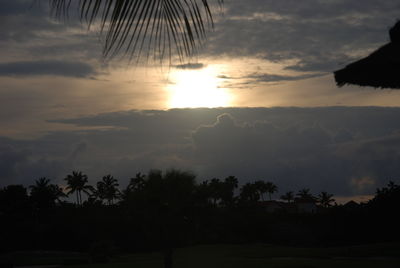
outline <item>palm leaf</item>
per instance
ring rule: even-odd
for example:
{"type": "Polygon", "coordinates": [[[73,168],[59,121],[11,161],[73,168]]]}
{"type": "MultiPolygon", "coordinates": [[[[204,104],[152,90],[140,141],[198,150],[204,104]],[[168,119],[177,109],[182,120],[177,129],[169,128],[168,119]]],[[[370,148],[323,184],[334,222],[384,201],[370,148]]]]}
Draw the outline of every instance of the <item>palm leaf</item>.
{"type": "MultiPolygon", "coordinates": [[[[147,50],[147,58],[151,55],[162,60],[166,55],[171,59],[176,53],[181,60],[191,57],[206,38],[207,30],[212,29],[214,25],[212,13],[208,0],[78,0],[49,0],[50,7],[55,17],[67,17],[70,9],[74,6],[78,5],[80,19],[87,23],[89,27],[97,23],[104,38],[103,58],[110,58],[121,52],[131,60],[136,56],[138,61],[143,50],[147,50]]],[[[224,0],[214,0],[221,4],[224,0]]]]}

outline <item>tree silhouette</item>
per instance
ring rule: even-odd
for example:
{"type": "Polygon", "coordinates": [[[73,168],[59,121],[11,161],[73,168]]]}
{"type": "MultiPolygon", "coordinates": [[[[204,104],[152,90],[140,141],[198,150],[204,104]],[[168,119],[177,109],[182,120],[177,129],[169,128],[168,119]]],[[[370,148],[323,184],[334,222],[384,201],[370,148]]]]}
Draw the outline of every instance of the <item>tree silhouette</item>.
{"type": "Polygon", "coordinates": [[[272,194],[278,191],[278,187],[273,183],[272,182],[268,182],[264,185],[266,185],[266,190],[269,195],[269,199],[272,200],[272,194]]]}
{"type": "Polygon", "coordinates": [[[197,185],[197,186],[195,190],[195,200],[196,204],[201,206],[202,207],[207,207],[211,205],[213,206],[212,202],[211,201],[211,193],[208,180],[206,180],[197,185]]]}
{"type": "Polygon", "coordinates": [[[192,209],[194,202],[195,184],[195,175],[189,172],[185,172],[175,169],[171,169],[164,173],[158,170],[153,170],[148,173],[145,185],[143,189],[144,194],[140,196],[146,199],[147,207],[146,212],[153,214],[156,219],[157,229],[161,231],[161,240],[164,247],[164,263],[165,267],[172,267],[172,260],[173,248],[179,241],[182,237],[186,237],[184,227],[189,220],[189,213],[192,209]]]}
{"type": "Polygon", "coordinates": [[[254,182],[254,186],[257,190],[259,194],[259,195],[264,202],[264,194],[267,194],[268,192],[268,188],[267,184],[263,181],[261,180],[259,180],[254,182]]]}
{"type": "Polygon", "coordinates": [[[318,195],[317,199],[318,203],[322,206],[327,208],[328,207],[332,206],[332,203],[335,202],[335,199],[331,198],[333,197],[333,194],[330,194],[324,191],[323,191],[318,195]]]}
{"type": "Polygon", "coordinates": [[[229,207],[233,206],[235,202],[234,193],[235,190],[238,186],[238,179],[234,176],[230,176],[226,178],[225,178],[222,184],[220,198],[221,196],[221,201],[225,207],[229,207]]]}
{"type": "MultiPolygon", "coordinates": [[[[206,37],[207,28],[213,28],[214,24],[210,5],[207,0],[152,0],[154,1],[147,0],[143,1],[135,0],[83,0],[79,1],[65,0],[50,0],[49,2],[53,13],[57,16],[67,16],[69,10],[78,7],[81,19],[88,23],[89,28],[97,19],[100,23],[100,32],[105,36],[103,55],[106,57],[112,56],[122,50],[125,54],[129,54],[131,59],[135,52],[141,53],[142,49],[148,49],[147,57],[150,53],[162,59],[166,55],[171,57],[173,53],[173,46],[181,60],[185,57],[190,57],[195,53],[202,40],[206,37]]],[[[224,0],[216,0],[221,4],[224,0]]]]}
{"type": "Polygon", "coordinates": [[[279,198],[281,198],[283,200],[288,201],[286,202],[291,203],[294,199],[295,197],[293,192],[292,191],[288,191],[290,192],[287,192],[279,198]]]}
{"type": "Polygon", "coordinates": [[[137,173],[135,177],[130,179],[130,181],[127,187],[127,189],[128,191],[133,192],[143,190],[143,189],[145,186],[146,181],[145,180],[146,176],[142,174],[140,173],[141,172],[137,173]]]}
{"type": "Polygon", "coordinates": [[[93,187],[89,185],[87,185],[88,179],[87,175],[83,174],[82,172],[74,171],[73,170],[72,174],[67,175],[67,177],[63,180],[67,181],[67,185],[66,189],[68,190],[67,195],[71,194],[75,192],[76,196],[77,204],[80,205],[82,204],[82,192],[83,192],[89,196],[92,191],[93,193],[93,187]]]}
{"type": "Polygon", "coordinates": [[[54,206],[56,201],[60,202],[62,197],[66,197],[66,195],[59,186],[54,184],[50,184],[50,180],[44,177],[42,177],[35,181],[35,184],[28,187],[31,189],[30,196],[34,203],[38,208],[48,208],[54,206]]]}
{"type": "Polygon", "coordinates": [[[103,177],[101,181],[97,182],[97,187],[96,191],[98,198],[102,200],[106,200],[108,205],[112,205],[113,204],[113,200],[117,199],[119,196],[119,191],[117,187],[119,186],[118,182],[113,176],[109,175],[103,177]]]}
{"type": "Polygon", "coordinates": [[[8,185],[0,190],[0,212],[3,212],[7,214],[26,212],[30,207],[28,194],[27,193],[27,189],[22,185],[8,185]]]}
{"type": "Polygon", "coordinates": [[[242,202],[249,203],[254,203],[259,201],[260,197],[259,191],[257,187],[258,186],[253,183],[247,183],[241,187],[240,196],[241,197],[239,197],[242,202]]]}
{"type": "Polygon", "coordinates": [[[218,178],[214,178],[207,184],[209,188],[210,197],[212,201],[213,206],[216,207],[217,207],[218,201],[221,200],[222,195],[221,194],[223,190],[223,184],[218,178]]]}
{"type": "Polygon", "coordinates": [[[374,197],[369,203],[369,205],[371,205],[375,208],[379,209],[380,210],[386,210],[390,211],[392,209],[398,209],[396,208],[400,202],[400,186],[396,184],[392,181],[390,181],[387,186],[388,187],[378,188],[374,197]]]}
{"type": "MultiPolygon", "coordinates": [[[[276,204],[270,208],[281,213],[273,214],[264,213],[269,207],[259,203],[261,196],[256,183],[247,183],[240,188],[240,197],[237,204],[233,191],[237,186],[237,178],[230,176],[217,184],[224,186],[217,207],[213,207],[208,182],[197,184],[193,173],[176,170],[161,171],[152,170],[145,176],[139,173],[133,178],[125,191],[128,198],[108,208],[98,206],[101,202],[85,204],[84,209],[65,202],[48,210],[42,208],[47,204],[55,205],[55,195],[49,197],[49,193],[61,188],[53,184],[46,178],[38,178],[31,187],[31,195],[27,195],[27,189],[21,185],[10,185],[0,189],[0,235],[6,243],[0,243],[0,250],[19,250],[28,247],[33,250],[43,248],[53,248],[71,250],[80,250],[90,248],[92,260],[102,261],[117,249],[128,250],[163,250],[165,267],[172,267],[174,247],[183,247],[200,243],[253,243],[257,241],[268,243],[276,242],[294,245],[316,244],[316,246],[372,242],[399,242],[399,236],[396,231],[400,223],[396,212],[400,203],[400,187],[393,182],[382,188],[377,189],[375,197],[367,203],[339,205],[334,209],[319,210],[315,215],[301,215],[295,212],[307,212],[315,209],[315,205],[307,202],[312,196],[309,189],[302,189],[297,193],[298,206],[283,206],[276,204]],[[70,238],[59,241],[60,234],[70,238]],[[39,206],[37,200],[48,200],[39,206]],[[313,230],[303,237],[304,230],[313,230]],[[233,201],[230,208],[226,202],[229,200],[233,201]]],[[[332,195],[322,191],[316,200],[321,206],[329,207],[333,201],[332,195]]],[[[111,176],[104,176],[101,182],[116,188],[118,182],[111,176]]],[[[91,188],[86,184],[87,178],[80,172],[72,172],[70,179],[76,177],[83,181],[86,190],[91,188]]],[[[294,197],[293,192],[288,192],[280,197],[291,203],[294,197]]],[[[105,203],[112,203],[107,198],[102,194],[105,203]]],[[[77,201],[81,204],[82,198],[78,196],[77,201]]]]}
{"type": "Polygon", "coordinates": [[[310,193],[310,189],[306,188],[299,190],[297,194],[295,195],[299,197],[299,199],[307,201],[315,201],[315,197],[310,193]]]}
{"type": "Polygon", "coordinates": [[[254,182],[254,187],[256,187],[259,194],[259,195],[264,202],[265,198],[264,200],[264,194],[268,194],[269,198],[269,200],[272,200],[272,194],[278,191],[278,187],[273,183],[271,182],[267,182],[260,180],[254,182]]]}

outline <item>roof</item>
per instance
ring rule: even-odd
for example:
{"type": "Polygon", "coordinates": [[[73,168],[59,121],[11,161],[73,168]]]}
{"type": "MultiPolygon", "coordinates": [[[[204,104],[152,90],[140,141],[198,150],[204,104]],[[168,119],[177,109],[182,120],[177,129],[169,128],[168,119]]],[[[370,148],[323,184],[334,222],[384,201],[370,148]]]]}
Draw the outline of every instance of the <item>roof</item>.
{"type": "Polygon", "coordinates": [[[377,88],[387,88],[400,89],[400,20],[390,30],[390,34],[391,42],[381,47],[365,58],[362,59],[348,65],[342,69],[334,72],[334,77],[338,86],[340,87],[348,84],[352,84],[362,86],[369,86],[377,88]]]}

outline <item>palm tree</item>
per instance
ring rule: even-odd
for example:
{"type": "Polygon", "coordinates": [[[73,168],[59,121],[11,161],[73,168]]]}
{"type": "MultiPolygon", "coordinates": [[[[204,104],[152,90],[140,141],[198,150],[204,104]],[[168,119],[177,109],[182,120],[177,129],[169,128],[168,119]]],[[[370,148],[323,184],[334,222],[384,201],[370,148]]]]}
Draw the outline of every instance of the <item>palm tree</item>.
{"type": "Polygon", "coordinates": [[[391,192],[392,191],[393,191],[399,188],[399,185],[396,185],[396,183],[392,181],[389,181],[388,185],[387,186],[391,192]]]}
{"type": "Polygon", "coordinates": [[[315,199],[315,197],[310,193],[310,189],[305,188],[300,190],[299,190],[297,194],[296,194],[299,198],[303,200],[307,200],[314,201],[315,199]]]}
{"type": "Polygon", "coordinates": [[[234,176],[230,176],[226,178],[225,178],[223,182],[222,183],[221,196],[221,200],[223,204],[227,207],[229,207],[233,205],[235,201],[234,194],[235,189],[238,187],[238,179],[234,176]]]}
{"type": "Polygon", "coordinates": [[[64,193],[63,189],[59,186],[55,184],[50,184],[49,187],[50,188],[53,195],[53,196],[58,203],[62,202],[61,199],[62,198],[67,197],[67,194],[64,193]]]}
{"type": "Polygon", "coordinates": [[[36,205],[40,208],[48,208],[54,205],[56,201],[60,202],[62,197],[66,197],[65,193],[63,191],[59,186],[54,184],[50,184],[50,180],[44,177],[42,177],[35,181],[35,184],[30,186],[29,188],[31,189],[30,193],[30,197],[36,205]]]}
{"type": "Polygon", "coordinates": [[[319,204],[324,207],[329,207],[333,205],[331,203],[335,202],[335,199],[331,198],[333,197],[333,194],[330,194],[324,191],[322,191],[318,196],[317,201],[318,199],[319,204]]]}
{"type": "Polygon", "coordinates": [[[71,194],[75,192],[76,196],[77,204],[80,205],[82,204],[82,197],[81,193],[83,192],[88,195],[92,192],[93,192],[93,187],[89,185],[87,185],[88,179],[87,175],[83,174],[82,172],[74,171],[73,170],[72,174],[67,175],[67,177],[63,180],[67,181],[67,185],[66,189],[68,190],[67,195],[71,194]]]}
{"type": "Polygon", "coordinates": [[[259,194],[259,195],[264,202],[264,194],[268,193],[268,187],[267,185],[264,181],[260,180],[259,180],[254,182],[254,186],[257,190],[259,194]]]}
{"type": "Polygon", "coordinates": [[[127,187],[126,191],[131,192],[139,191],[144,189],[146,181],[145,180],[146,176],[143,174],[139,173],[137,173],[135,177],[130,179],[130,181],[127,187]]]}
{"type": "Polygon", "coordinates": [[[291,203],[294,199],[294,193],[292,191],[288,191],[290,192],[287,192],[279,198],[283,199],[281,200],[285,200],[289,203],[291,203]]]}
{"type": "Polygon", "coordinates": [[[31,195],[37,193],[35,192],[40,192],[47,189],[49,185],[50,180],[44,177],[42,177],[37,180],[35,180],[35,184],[28,187],[31,189],[31,195]]]}
{"type": "Polygon", "coordinates": [[[273,183],[271,182],[267,182],[266,184],[266,188],[267,192],[269,195],[269,199],[272,200],[272,194],[278,191],[278,187],[273,183]]]}
{"type": "Polygon", "coordinates": [[[51,191],[49,187],[50,180],[44,177],[42,177],[37,180],[36,180],[34,185],[29,186],[30,190],[30,197],[33,202],[40,208],[46,208],[50,207],[54,204],[54,200],[52,197],[51,191]]]}
{"type": "Polygon", "coordinates": [[[254,203],[259,201],[260,197],[259,191],[257,187],[254,183],[247,183],[241,187],[240,194],[240,200],[245,202],[254,203]]]}
{"type": "MultiPolygon", "coordinates": [[[[81,19],[87,23],[89,27],[97,20],[100,22],[100,31],[105,38],[103,52],[104,57],[112,56],[123,50],[125,55],[129,54],[131,60],[136,52],[140,54],[143,49],[147,50],[147,58],[151,53],[161,59],[167,54],[171,60],[173,45],[180,59],[191,56],[196,52],[198,47],[206,37],[207,28],[214,28],[214,23],[210,5],[207,0],[155,0],[151,1],[127,0],[83,0],[79,1],[65,0],[50,0],[49,3],[53,13],[58,17],[62,16],[66,17],[70,9],[78,7],[81,19]]],[[[222,4],[223,0],[217,0],[218,3],[222,4]]]]}
{"type": "Polygon", "coordinates": [[[117,199],[119,196],[119,191],[117,187],[119,186],[118,182],[113,176],[109,175],[103,177],[101,181],[97,182],[97,196],[102,200],[107,200],[108,205],[112,205],[114,199],[117,199]]]}
{"type": "Polygon", "coordinates": [[[213,178],[207,185],[209,188],[210,197],[212,200],[213,206],[216,207],[219,199],[220,200],[222,196],[223,195],[221,195],[223,187],[223,182],[222,182],[217,178],[213,178]]]}

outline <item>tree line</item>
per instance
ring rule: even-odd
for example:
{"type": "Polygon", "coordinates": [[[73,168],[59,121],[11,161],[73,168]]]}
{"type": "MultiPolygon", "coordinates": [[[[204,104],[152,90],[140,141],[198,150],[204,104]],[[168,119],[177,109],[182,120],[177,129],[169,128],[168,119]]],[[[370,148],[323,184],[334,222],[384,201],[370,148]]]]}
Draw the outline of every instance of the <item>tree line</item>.
{"type": "Polygon", "coordinates": [[[106,175],[91,186],[85,173],[75,171],[64,178],[65,185],[53,184],[48,178],[40,178],[27,188],[22,185],[9,185],[0,189],[0,236],[5,243],[0,243],[0,250],[46,249],[103,252],[97,248],[116,248],[122,251],[164,250],[176,247],[207,243],[270,243],[290,245],[326,246],[400,240],[397,230],[400,221],[396,215],[400,201],[400,187],[391,181],[386,187],[378,189],[373,199],[363,204],[337,205],[331,193],[322,192],[314,196],[309,189],[301,189],[297,192],[289,191],[278,196],[278,187],[272,182],[259,180],[239,186],[238,179],[234,176],[197,182],[194,173],[177,170],[152,170],[146,174],[137,173],[125,187],[120,187],[118,180],[110,175],[106,175]],[[279,202],[291,206],[299,202],[314,202],[321,208],[319,213],[290,213],[283,211],[268,213],[262,204],[279,202]]]}
{"type": "MultiPolygon", "coordinates": [[[[103,177],[93,185],[89,184],[87,175],[80,171],[74,171],[64,178],[65,186],[54,184],[47,177],[42,177],[34,181],[34,184],[29,186],[27,190],[23,185],[10,185],[0,189],[0,196],[9,196],[8,192],[20,192],[20,198],[25,199],[29,199],[36,208],[49,208],[63,203],[67,203],[68,197],[74,197],[77,207],[86,204],[109,205],[107,206],[123,204],[137,196],[152,195],[156,194],[151,192],[158,188],[169,191],[173,195],[180,187],[189,194],[193,194],[199,203],[216,207],[230,207],[242,204],[255,204],[260,201],[273,200],[272,196],[278,192],[278,186],[271,181],[258,180],[253,182],[249,182],[239,187],[239,180],[234,176],[229,176],[222,180],[215,178],[197,183],[195,177],[192,173],[175,170],[169,170],[164,174],[158,170],[152,170],[146,175],[138,172],[134,177],[129,179],[129,183],[124,189],[120,190],[118,180],[109,174],[103,177]],[[82,196],[86,194],[86,199],[82,196]]],[[[323,191],[317,195],[313,195],[308,188],[303,188],[296,193],[289,191],[281,195],[279,199],[288,203],[292,203],[299,200],[313,202],[323,207],[331,207],[335,202],[333,194],[323,191]]],[[[164,193],[158,192],[159,196],[164,193]]]]}

